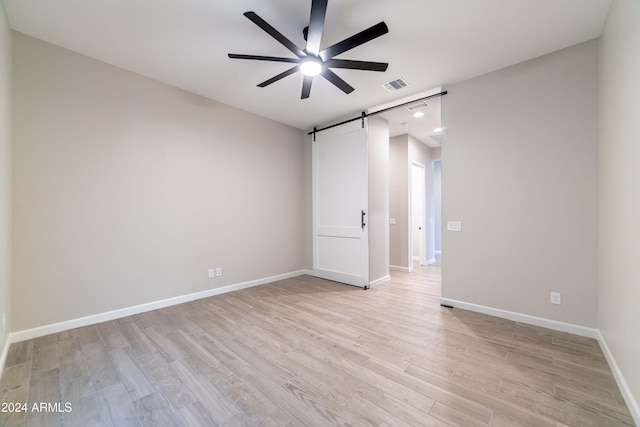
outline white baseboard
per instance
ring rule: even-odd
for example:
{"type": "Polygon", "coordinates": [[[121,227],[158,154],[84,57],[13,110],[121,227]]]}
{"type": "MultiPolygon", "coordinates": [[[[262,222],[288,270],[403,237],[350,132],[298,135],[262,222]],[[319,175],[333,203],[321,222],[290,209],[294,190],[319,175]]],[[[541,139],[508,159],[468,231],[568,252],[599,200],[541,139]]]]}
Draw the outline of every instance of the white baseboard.
{"type": "Polygon", "coordinates": [[[481,313],[522,323],[573,334],[580,336],[596,339],[599,343],[627,406],[636,425],[640,426],[640,408],[614,358],[612,353],[600,331],[598,329],[585,327],[577,325],[528,315],[460,301],[446,298],[441,298],[441,304],[452,307],[481,313]]]}
{"type": "MultiPolygon", "coordinates": [[[[289,278],[300,276],[306,273],[304,270],[292,272],[283,274],[236,284],[166,299],[125,308],[83,317],[30,329],[14,332],[10,334],[7,340],[9,344],[61,332],[68,330],[91,325],[124,317],[201,299],[230,292],[261,285],[289,278]]],[[[4,369],[4,363],[0,367],[4,369]]]]}
{"type": "Polygon", "coordinates": [[[634,421],[637,426],[640,426],[640,406],[635,398],[624,377],[604,337],[598,329],[597,334],[597,339],[616,381],[621,393],[634,421]]]}
{"type": "Polygon", "coordinates": [[[376,286],[389,281],[391,280],[391,276],[390,275],[386,275],[386,276],[370,282],[369,284],[371,287],[376,286]]]}
{"type": "Polygon", "coordinates": [[[414,261],[420,261],[420,257],[418,256],[413,256],[412,259],[414,261]]]}
{"type": "Polygon", "coordinates": [[[599,331],[594,328],[590,328],[568,323],[533,316],[490,307],[460,301],[446,298],[441,298],[441,304],[452,307],[481,313],[518,322],[572,334],[590,338],[598,339],[599,331]]]}
{"type": "Polygon", "coordinates": [[[406,272],[413,272],[413,267],[405,267],[401,266],[389,265],[389,269],[392,270],[406,272]]]}
{"type": "MultiPolygon", "coordinates": [[[[12,333],[8,335],[0,355],[0,379],[4,370],[10,345],[14,343],[47,335],[116,319],[183,303],[265,284],[277,281],[312,273],[309,269],[283,274],[208,290],[204,291],[111,311],[12,333]]],[[[640,407],[635,399],[606,342],[599,330],[504,310],[441,297],[441,304],[507,319],[514,321],[596,339],[599,343],[619,388],[636,424],[640,426],[640,407]]],[[[374,286],[390,281],[390,276],[385,276],[369,284],[374,286]]],[[[388,266],[392,270],[411,272],[413,268],[394,266],[388,266]]]]}
{"type": "Polygon", "coordinates": [[[437,255],[441,255],[442,253],[442,251],[440,250],[436,250],[433,252],[437,255]]]}
{"type": "Polygon", "coordinates": [[[436,263],[436,258],[432,258],[428,260],[427,260],[424,265],[432,265],[436,263]]]}

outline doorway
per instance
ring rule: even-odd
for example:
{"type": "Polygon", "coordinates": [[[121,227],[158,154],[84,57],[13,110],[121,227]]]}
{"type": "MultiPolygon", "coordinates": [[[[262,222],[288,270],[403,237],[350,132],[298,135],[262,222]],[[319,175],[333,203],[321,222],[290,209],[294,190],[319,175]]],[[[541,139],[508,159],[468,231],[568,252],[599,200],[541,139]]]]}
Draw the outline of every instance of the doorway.
{"type": "Polygon", "coordinates": [[[434,252],[436,263],[440,264],[442,256],[442,231],[441,208],[442,193],[441,192],[441,160],[436,160],[433,162],[434,168],[434,177],[433,182],[434,192],[433,190],[434,198],[434,252]]]}
{"type": "Polygon", "coordinates": [[[409,247],[410,259],[413,261],[418,261],[420,265],[425,265],[426,261],[426,233],[427,229],[426,224],[426,201],[425,172],[425,166],[417,162],[412,162],[411,167],[411,183],[410,187],[411,191],[410,203],[410,207],[409,211],[411,215],[411,230],[409,242],[409,247]]]}

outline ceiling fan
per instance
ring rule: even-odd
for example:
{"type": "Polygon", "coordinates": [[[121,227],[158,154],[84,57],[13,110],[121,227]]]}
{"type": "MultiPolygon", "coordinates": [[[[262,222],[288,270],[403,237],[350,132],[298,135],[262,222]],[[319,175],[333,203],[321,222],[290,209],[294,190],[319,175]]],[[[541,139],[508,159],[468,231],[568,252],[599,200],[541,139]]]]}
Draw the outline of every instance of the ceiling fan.
{"type": "Polygon", "coordinates": [[[298,58],[292,58],[237,54],[228,54],[229,58],[292,63],[297,65],[257,85],[262,88],[271,84],[299,71],[304,75],[301,100],[309,97],[314,76],[320,75],[347,94],[353,92],[354,88],[333,72],[330,68],[337,68],[384,72],[388,68],[388,63],[342,59],[335,59],[334,57],[383,35],[388,33],[388,27],[383,21],[375,25],[322,50],[320,48],[328,0],[312,0],[310,19],[309,25],[303,29],[303,36],[307,43],[305,50],[301,49],[259,16],[255,12],[251,11],[244,13],[246,17],[292,52],[298,58]]]}

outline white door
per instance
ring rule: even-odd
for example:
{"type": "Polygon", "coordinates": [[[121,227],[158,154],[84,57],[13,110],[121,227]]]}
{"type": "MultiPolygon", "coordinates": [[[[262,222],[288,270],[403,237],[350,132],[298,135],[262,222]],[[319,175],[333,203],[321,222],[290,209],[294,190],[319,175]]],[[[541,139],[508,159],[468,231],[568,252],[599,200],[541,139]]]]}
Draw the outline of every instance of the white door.
{"type": "Polygon", "coordinates": [[[360,120],[316,133],[312,154],[313,198],[313,274],[319,277],[361,287],[368,287],[369,266],[368,257],[368,220],[367,216],[368,202],[368,168],[366,118],[364,129],[360,120]]]}

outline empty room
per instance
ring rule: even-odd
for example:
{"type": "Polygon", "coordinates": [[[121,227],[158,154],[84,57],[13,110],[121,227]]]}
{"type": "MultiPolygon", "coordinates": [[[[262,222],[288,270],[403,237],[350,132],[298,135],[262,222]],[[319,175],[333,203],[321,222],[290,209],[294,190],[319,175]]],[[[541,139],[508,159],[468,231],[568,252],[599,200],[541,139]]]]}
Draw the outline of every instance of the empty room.
{"type": "Polygon", "coordinates": [[[640,426],[640,309],[640,224],[640,144],[640,3],[636,0],[398,0],[267,0],[154,2],[149,0],[0,0],[0,426],[640,426]]]}

